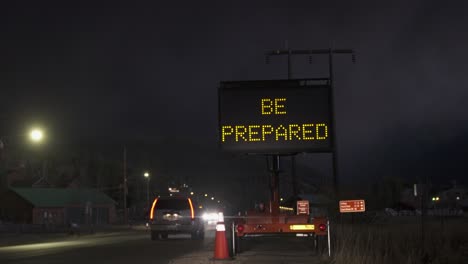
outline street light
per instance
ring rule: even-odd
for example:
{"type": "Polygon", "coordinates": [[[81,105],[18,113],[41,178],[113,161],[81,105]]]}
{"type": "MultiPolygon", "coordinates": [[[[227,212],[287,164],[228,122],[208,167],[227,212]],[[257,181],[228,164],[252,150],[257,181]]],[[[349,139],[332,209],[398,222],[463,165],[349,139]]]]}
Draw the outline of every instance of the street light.
{"type": "Polygon", "coordinates": [[[38,128],[35,128],[30,131],[29,136],[30,140],[35,143],[39,143],[42,142],[43,138],[44,138],[44,134],[42,130],[38,128]]]}
{"type": "Polygon", "coordinates": [[[144,172],[144,174],[143,174],[146,179],[147,177],[147,204],[146,208],[149,209],[149,183],[150,179],[149,175],[150,176],[149,172],[144,172]]]}
{"type": "MultiPolygon", "coordinates": [[[[37,128],[32,128],[29,132],[29,140],[35,144],[37,145],[43,142],[45,137],[44,131],[40,128],[35,127],[37,128]]],[[[33,183],[33,186],[37,184],[39,184],[43,181],[47,182],[47,176],[48,178],[47,171],[47,160],[45,157],[42,162],[42,175],[37,181],[33,183]]]]}

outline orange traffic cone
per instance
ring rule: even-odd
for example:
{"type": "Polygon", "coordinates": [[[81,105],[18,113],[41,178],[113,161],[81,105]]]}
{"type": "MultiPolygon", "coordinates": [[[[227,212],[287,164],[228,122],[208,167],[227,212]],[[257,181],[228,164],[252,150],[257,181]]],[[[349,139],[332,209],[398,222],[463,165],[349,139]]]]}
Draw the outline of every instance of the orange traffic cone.
{"type": "Polygon", "coordinates": [[[225,232],[226,230],[224,223],[224,217],[222,213],[218,213],[218,221],[216,227],[215,246],[214,255],[214,259],[217,260],[223,260],[230,259],[228,249],[227,241],[225,232]]]}

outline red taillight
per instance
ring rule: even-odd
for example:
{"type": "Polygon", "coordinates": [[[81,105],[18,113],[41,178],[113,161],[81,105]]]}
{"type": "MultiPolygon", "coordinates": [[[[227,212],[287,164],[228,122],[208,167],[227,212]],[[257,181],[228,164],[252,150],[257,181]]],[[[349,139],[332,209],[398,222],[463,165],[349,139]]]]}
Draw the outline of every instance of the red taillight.
{"type": "Polygon", "coordinates": [[[322,224],[324,223],[320,224],[319,223],[319,227],[318,225],[320,231],[326,231],[327,227],[326,224],[322,224]]]}
{"type": "Polygon", "coordinates": [[[195,216],[194,210],[192,202],[190,198],[188,198],[188,200],[190,208],[191,215],[191,219],[194,220],[195,216]]]}
{"type": "Polygon", "coordinates": [[[244,226],[242,225],[238,225],[237,227],[237,231],[240,233],[244,231],[244,226]]]}

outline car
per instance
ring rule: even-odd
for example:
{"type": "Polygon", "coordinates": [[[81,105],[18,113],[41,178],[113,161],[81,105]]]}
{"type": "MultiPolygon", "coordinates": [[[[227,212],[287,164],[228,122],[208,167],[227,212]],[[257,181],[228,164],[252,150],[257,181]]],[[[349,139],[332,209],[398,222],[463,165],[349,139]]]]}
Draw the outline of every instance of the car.
{"type": "Polygon", "coordinates": [[[182,196],[176,197],[169,196],[171,197],[159,197],[154,200],[150,211],[149,222],[150,231],[152,240],[167,239],[169,234],[190,234],[192,239],[204,239],[204,222],[200,215],[198,215],[198,211],[191,198],[182,196]]]}

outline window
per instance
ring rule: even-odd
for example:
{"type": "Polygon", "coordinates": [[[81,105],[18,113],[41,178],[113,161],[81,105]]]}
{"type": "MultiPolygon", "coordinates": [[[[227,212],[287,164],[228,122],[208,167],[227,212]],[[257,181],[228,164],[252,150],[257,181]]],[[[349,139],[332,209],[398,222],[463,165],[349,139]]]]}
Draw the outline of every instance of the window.
{"type": "Polygon", "coordinates": [[[189,205],[188,200],[184,199],[159,199],[156,204],[156,210],[190,210],[190,206],[189,205]]]}

